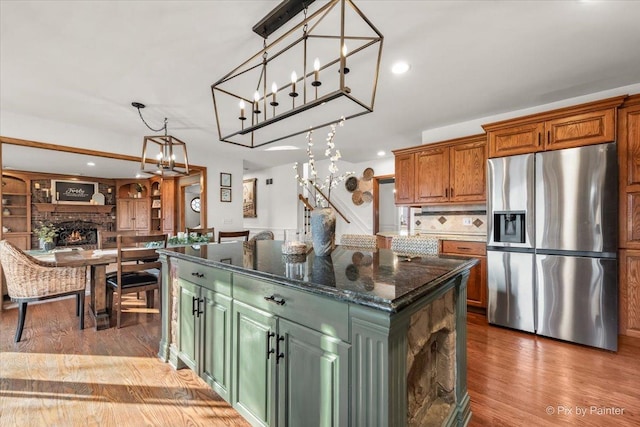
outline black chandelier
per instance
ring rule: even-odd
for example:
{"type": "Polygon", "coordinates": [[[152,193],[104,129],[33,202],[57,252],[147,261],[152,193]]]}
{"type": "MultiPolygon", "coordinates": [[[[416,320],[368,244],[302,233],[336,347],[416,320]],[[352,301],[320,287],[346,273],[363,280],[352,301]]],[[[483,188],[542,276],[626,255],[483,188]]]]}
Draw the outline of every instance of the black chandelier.
{"type": "Polygon", "coordinates": [[[307,17],[308,6],[313,0],[286,0],[253,27],[254,32],[264,38],[261,50],[211,86],[219,139],[225,142],[253,148],[278,141],[338,122],[343,118],[350,119],[373,111],[383,40],[383,36],[351,0],[331,0],[307,17]],[[300,11],[304,11],[304,20],[268,45],[267,38],[300,11]],[[271,126],[285,119],[287,124],[271,126]]]}
{"type": "Polygon", "coordinates": [[[144,136],[141,161],[141,172],[152,175],[166,177],[184,176],[189,175],[189,168],[186,148],[186,144],[177,138],[167,134],[167,125],[168,121],[165,117],[163,127],[156,129],[152,128],[145,120],[142,115],[140,110],[146,107],[144,104],[137,102],[132,102],[132,106],[137,108],[140,117],[143,122],[151,131],[156,132],[164,131],[164,135],[148,136],[144,136]],[[156,147],[157,153],[152,160],[147,161],[148,150],[153,153],[154,149],[149,147],[156,147]],[[148,163],[155,165],[149,168],[148,163]],[[177,158],[180,162],[176,161],[177,158]]]}

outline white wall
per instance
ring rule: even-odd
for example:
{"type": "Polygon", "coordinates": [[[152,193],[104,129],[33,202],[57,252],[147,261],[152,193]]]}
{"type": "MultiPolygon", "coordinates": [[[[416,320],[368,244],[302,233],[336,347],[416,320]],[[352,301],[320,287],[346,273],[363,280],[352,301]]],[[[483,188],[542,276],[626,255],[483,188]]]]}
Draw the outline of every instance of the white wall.
{"type": "MultiPolygon", "coordinates": [[[[276,239],[283,239],[283,229],[297,229],[297,211],[298,207],[297,186],[293,165],[282,165],[275,167],[245,174],[243,179],[256,178],[256,206],[257,218],[244,218],[242,228],[252,230],[251,235],[262,230],[270,230],[274,232],[276,239]],[[273,184],[269,185],[265,184],[267,179],[273,179],[273,184]]],[[[241,203],[243,198],[239,197],[241,203]]]]}
{"type": "MultiPolygon", "coordinates": [[[[138,138],[131,138],[117,132],[90,128],[67,123],[53,121],[43,118],[19,114],[0,109],[0,135],[8,137],[89,149],[139,157],[142,149],[142,135],[138,138]]],[[[186,141],[190,163],[207,168],[207,225],[221,228],[234,229],[242,227],[242,183],[243,163],[241,159],[216,157],[214,147],[198,150],[186,141]],[[227,203],[220,202],[220,172],[232,173],[232,203],[227,203]]]]}

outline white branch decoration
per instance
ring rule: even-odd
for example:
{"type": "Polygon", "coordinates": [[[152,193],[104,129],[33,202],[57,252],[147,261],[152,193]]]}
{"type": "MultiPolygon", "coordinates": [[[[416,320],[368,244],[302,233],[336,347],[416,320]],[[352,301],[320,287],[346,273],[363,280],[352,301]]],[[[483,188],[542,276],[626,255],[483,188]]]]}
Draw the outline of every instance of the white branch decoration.
{"type": "Polygon", "coordinates": [[[313,197],[315,203],[315,207],[326,207],[331,204],[330,200],[331,196],[331,190],[348,177],[354,174],[354,172],[346,172],[342,175],[336,176],[338,169],[337,163],[341,157],[340,151],[336,149],[334,140],[337,126],[342,127],[346,119],[343,116],[340,121],[331,125],[331,131],[327,134],[326,143],[325,156],[329,158],[330,162],[328,170],[329,174],[322,180],[318,180],[318,173],[315,166],[315,157],[312,151],[313,143],[313,131],[309,131],[306,136],[307,142],[307,152],[309,168],[309,177],[305,178],[300,176],[298,172],[298,162],[295,163],[293,167],[296,172],[295,177],[301,187],[305,187],[313,197]],[[325,198],[323,193],[327,193],[325,198]]]}

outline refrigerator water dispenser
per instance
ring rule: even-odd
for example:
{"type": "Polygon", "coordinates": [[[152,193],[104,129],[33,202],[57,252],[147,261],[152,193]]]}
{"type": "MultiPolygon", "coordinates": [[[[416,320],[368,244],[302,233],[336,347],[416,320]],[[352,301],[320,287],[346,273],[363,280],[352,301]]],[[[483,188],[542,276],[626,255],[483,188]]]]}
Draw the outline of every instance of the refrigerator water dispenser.
{"type": "Polygon", "coordinates": [[[494,242],[515,243],[525,243],[525,227],[526,213],[523,211],[508,211],[504,212],[494,212],[494,242]]]}

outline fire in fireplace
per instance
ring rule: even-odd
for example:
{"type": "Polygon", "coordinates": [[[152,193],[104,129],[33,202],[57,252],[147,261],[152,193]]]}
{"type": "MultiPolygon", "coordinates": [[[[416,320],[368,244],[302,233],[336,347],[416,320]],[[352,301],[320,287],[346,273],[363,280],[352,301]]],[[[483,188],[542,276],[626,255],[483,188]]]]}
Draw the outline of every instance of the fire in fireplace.
{"type": "Polygon", "coordinates": [[[97,245],[97,226],[95,223],[87,221],[79,221],[74,221],[60,222],[55,225],[60,229],[56,242],[56,246],[97,245]]]}

